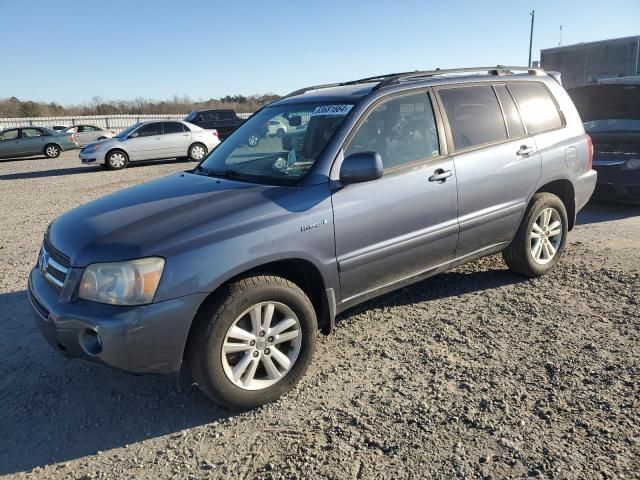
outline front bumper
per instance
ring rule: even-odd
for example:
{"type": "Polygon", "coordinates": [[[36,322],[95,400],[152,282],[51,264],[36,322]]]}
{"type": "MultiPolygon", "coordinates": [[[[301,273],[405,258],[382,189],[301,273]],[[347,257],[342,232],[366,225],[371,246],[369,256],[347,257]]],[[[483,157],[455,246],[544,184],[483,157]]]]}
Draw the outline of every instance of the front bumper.
{"type": "Polygon", "coordinates": [[[87,153],[80,150],[79,157],[82,163],[90,164],[93,163],[103,163],[104,161],[101,155],[95,150],[90,151],[87,153]]]}
{"type": "Polygon", "coordinates": [[[169,374],[179,371],[189,330],[196,313],[207,294],[202,293],[137,307],[126,307],[102,304],[78,299],[64,301],[64,294],[53,287],[35,267],[29,275],[28,290],[31,307],[36,325],[53,348],[66,356],[106,365],[133,373],[152,373],[169,374]]]}

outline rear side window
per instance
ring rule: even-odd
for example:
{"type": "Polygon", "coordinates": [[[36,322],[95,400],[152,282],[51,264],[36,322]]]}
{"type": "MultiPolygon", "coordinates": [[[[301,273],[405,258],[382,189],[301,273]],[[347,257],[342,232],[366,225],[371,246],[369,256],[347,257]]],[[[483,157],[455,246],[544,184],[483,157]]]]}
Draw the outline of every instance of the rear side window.
{"type": "Polygon", "coordinates": [[[185,132],[185,128],[184,128],[183,124],[182,124],[178,122],[165,122],[164,125],[164,134],[168,134],[181,133],[185,132]]]}
{"type": "Polygon", "coordinates": [[[452,133],[455,150],[506,140],[507,135],[502,113],[492,86],[475,86],[468,87],[445,89],[439,91],[452,133]]]}
{"type": "Polygon", "coordinates": [[[525,124],[529,133],[534,134],[549,130],[560,128],[563,126],[562,118],[549,92],[542,83],[537,82],[510,83],[509,88],[512,92],[519,106],[525,124]]]}
{"type": "Polygon", "coordinates": [[[507,126],[509,137],[513,138],[523,136],[525,133],[521,118],[514,101],[506,86],[502,85],[497,85],[495,88],[503,110],[507,126]]]}
{"type": "Polygon", "coordinates": [[[433,110],[429,97],[426,93],[418,93],[394,98],[383,103],[370,112],[353,137],[345,150],[345,156],[355,153],[366,151],[372,151],[380,153],[385,170],[415,161],[439,155],[439,144],[433,110]]]}
{"type": "Polygon", "coordinates": [[[24,128],[26,129],[22,129],[22,138],[40,137],[45,135],[38,129],[34,128],[24,128]]]}

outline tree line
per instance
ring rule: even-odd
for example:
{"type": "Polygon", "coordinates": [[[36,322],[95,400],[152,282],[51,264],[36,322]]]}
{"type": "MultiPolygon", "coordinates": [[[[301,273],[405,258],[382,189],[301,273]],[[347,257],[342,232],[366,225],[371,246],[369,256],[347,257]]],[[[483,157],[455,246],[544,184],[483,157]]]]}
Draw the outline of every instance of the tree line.
{"type": "Polygon", "coordinates": [[[200,100],[196,101],[185,95],[181,96],[175,95],[169,100],[152,100],[139,97],[132,100],[106,100],[99,96],[94,96],[90,102],[83,104],[64,106],[55,102],[37,102],[29,100],[21,100],[15,97],[0,99],[0,118],[60,116],[87,115],[146,114],[184,114],[194,110],[213,108],[230,108],[239,113],[250,113],[255,111],[265,104],[276,100],[281,97],[275,94],[247,95],[228,95],[218,99],[200,100]]]}

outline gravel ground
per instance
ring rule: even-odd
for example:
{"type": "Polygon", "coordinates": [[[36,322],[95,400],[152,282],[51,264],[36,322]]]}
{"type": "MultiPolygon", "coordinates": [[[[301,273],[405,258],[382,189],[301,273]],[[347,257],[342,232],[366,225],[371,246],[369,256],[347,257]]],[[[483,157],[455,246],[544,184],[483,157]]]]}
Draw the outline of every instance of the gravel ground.
{"type": "Polygon", "coordinates": [[[640,467],[640,303],[640,207],[591,205],[582,213],[562,262],[548,277],[527,281],[509,273],[499,256],[490,257],[367,303],[340,316],[336,335],[320,338],[315,362],[298,388],[274,404],[236,415],[210,403],[186,380],[180,392],[175,378],[135,376],[62,358],[47,345],[36,330],[29,313],[25,285],[46,225],[64,210],[115,190],[188,167],[189,163],[173,161],[136,166],[117,173],[80,165],[73,151],[56,160],[38,159],[0,162],[1,221],[0,262],[0,475],[9,478],[104,478],[135,479],[188,478],[510,478],[637,478],[640,467]]]}

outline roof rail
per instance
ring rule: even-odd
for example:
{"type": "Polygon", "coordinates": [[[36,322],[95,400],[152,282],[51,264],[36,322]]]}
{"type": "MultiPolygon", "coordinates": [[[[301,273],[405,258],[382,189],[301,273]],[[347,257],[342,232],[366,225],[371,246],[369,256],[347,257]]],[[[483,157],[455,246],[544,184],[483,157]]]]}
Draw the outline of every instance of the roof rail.
{"type": "Polygon", "coordinates": [[[531,75],[542,75],[546,74],[544,69],[539,68],[516,66],[506,66],[498,65],[490,67],[477,67],[450,69],[437,69],[433,70],[396,73],[380,75],[344,82],[317,85],[303,88],[290,93],[282,98],[287,98],[305,93],[309,91],[340,86],[354,85],[364,83],[379,82],[372,90],[377,90],[384,87],[397,84],[404,80],[417,79],[442,75],[446,75],[466,73],[478,73],[483,72],[493,75],[509,75],[519,71],[526,72],[531,75]]]}

